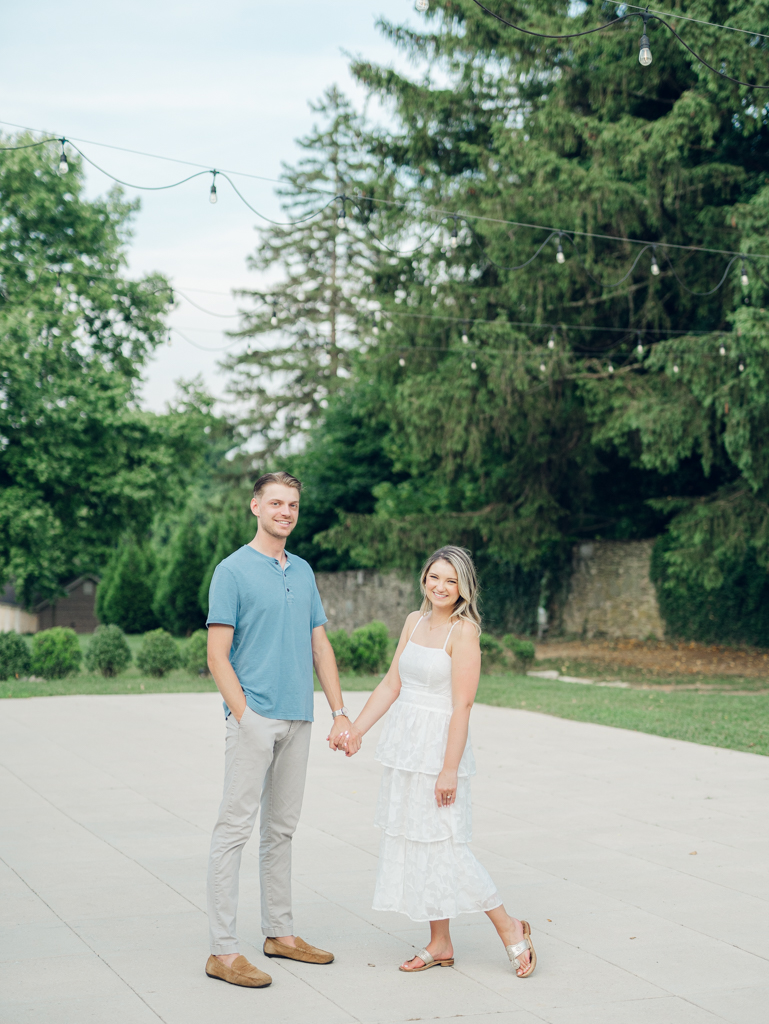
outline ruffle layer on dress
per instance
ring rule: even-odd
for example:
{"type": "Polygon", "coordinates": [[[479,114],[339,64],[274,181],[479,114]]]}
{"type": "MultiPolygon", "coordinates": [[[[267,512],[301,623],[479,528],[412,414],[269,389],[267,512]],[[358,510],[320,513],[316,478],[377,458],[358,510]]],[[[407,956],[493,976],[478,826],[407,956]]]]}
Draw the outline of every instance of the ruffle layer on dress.
{"type": "Polygon", "coordinates": [[[461,913],[491,910],[501,905],[502,901],[489,874],[473,855],[466,844],[448,839],[435,842],[414,842],[402,836],[394,836],[384,833],[381,841],[379,863],[373,906],[375,910],[402,912],[417,922],[454,918],[461,913]]]}
{"type": "MultiPolygon", "coordinates": [[[[375,755],[384,766],[438,777],[442,769],[447,743],[452,706],[443,697],[437,698],[433,695],[406,693],[404,686],[400,696],[389,709],[375,755]]],[[[458,777],[466,777],[476,774],[476,765],[469,737],[458,768],[458,777]]]]}
{"type": "Polygon", "coordinates": [[[400,836],[415,842],[433,842],[450,838],[457,842],[466,843],[472,840],[472,810],[469,778],[458,778],[456,801],[450,807],[439,807],[436,802],[434,791],[436,776],[394,768],[384,767],[374,824],[392,836],[400,836]]]}

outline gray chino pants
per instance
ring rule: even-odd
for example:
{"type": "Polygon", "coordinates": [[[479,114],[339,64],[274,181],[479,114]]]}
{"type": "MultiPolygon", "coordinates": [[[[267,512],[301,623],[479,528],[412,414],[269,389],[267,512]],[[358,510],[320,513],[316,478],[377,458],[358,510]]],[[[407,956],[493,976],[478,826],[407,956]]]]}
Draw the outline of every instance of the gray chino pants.
{"type": "Polygon", "coordinates": [[[208,909],[211,953],[221,955],[239,952],[236,925],[240,865],[243,848],[250,837],[260,808],[260,874],[262,930],[265,936],[293,935],[291,888],[291,841],[299,819],[303,797],[311,731],[311,722],[278,720],[262,717],[247,707],[239,724],[232,713],[226,720],[225,770],[224,793],[212,837],[208,873],[208,909]]]}

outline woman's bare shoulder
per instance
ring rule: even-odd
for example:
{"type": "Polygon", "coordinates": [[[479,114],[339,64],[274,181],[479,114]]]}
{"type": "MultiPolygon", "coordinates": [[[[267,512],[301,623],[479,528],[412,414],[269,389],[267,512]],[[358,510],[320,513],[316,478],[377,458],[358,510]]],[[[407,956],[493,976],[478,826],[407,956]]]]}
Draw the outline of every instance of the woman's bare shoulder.
{"type": "Polygon", "coordinates": [[[462,649],[467,650],[479,647],[479,631],[477,626],[472,622],[466,619],[460,619],[455,626],[451,637],[452,647],[460,646],[462,649]]]}

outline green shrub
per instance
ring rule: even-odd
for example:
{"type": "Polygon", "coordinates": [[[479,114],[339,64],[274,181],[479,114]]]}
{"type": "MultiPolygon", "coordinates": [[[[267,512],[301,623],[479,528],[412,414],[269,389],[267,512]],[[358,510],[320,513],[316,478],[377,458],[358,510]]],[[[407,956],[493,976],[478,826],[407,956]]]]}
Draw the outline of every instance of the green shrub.
{"type": "Polygon", "coordinates": [[[491,668],[495,668],[504,663],[505,657],[505,649],[499,641],[488,633],[481,633],[479,640],[482,657],[482,664],[483,670],[487,670],[491,668]]]}
{"type": "Polygon", "coordinates": [[[207,658],[207,629],[201,629],[194,632],[187,643],[184,652],[184,667],[193,675],[197,676],[209,674],[207,658]]]}
{"type": "Polygon", "coordinates": [[[131,653],[123,632],[118,625],[100,625],[95,631],[88,647],[85,658],[85,664],[90,671],[99,672],[106,677],[114,677],[125,669],[131,660],[131,653]]]}
{"type": "Polygon", "coordinates": [[[0,633],[0,681],[29,674],[31,667],[31,660],[28,645],[17,632],[0,633]]]}
{"type": "Polygon", "coordinates": [[[534,645],[531,641],[521,640],[511,634],[509,634],[503,637],[503,643],[514,656],[516,667],[526,671],[533,663],[535,656],[535,649],[534,645]]]}
{"type": "Polygon", "coordinates": [[[353,671],[364,674],[376,674],[381,670],[387,657],[389,644],[389,634],[386,625],[380,621],[375,620],[353,631],[350,640],[352,651],[353,671]]]}
{"type": "Polygon", "coordinates": [[[328,633],[328,637],[334,651],[338,669],[342,673],[352,672],[353,668],[353,661],[352,646],[350,637],[345,630],[341,629],[336,631],[328,633]]]}
{"type": "Polygon", "coordinates": [[[145,634],[137,659],[137,664],[141,672],[158,678],[181,665],[181,658],[177,644],[171,635],[163,629],[156,629],[145,634]]]}
{"type": "Polygon", "coordinates": [[[77,635],[72,628],[54,627],[38,633],[34,636],[31,666],[33,674],[48,679],[56,679],[63,678],[78,671],[82,658],[82,654],[77,635]]]}
{"type": "Polygon", "coordinates": [[[348,634],[343,629],[327,634],[334,650],[338,668],[341,673],[352,672],[362,674],[374,674],[381,671],[387,659],[389,647],[389,634],[385,623],[373,621],[348,634]]]}

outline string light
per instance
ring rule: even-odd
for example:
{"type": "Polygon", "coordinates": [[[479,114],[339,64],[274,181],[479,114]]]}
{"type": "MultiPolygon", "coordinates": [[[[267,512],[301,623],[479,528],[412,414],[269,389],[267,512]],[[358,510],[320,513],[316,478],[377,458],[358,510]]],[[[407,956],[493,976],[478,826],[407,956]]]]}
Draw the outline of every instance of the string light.
{"type": "Polygon", "coordinates": [[[740,280],[743,288],[747,288],[749,284],[749,280],[746,268],[746,264],[743,258],[741,269],[741,276],[740,280]]]}
{"type": "MultiPolygon", "coordinates": [[[[581,37],[603,31],[629,18],[642,17],[644,22],[644,33],[641,38],[639,61],[643,66],[648,66],[653,62],[646,29],[648,20],[657,21],[664,25],[691,54],[698,61],[714,73],[736,84],[749,88],[760,90],[769,90],[769,85],[764,86],[736,79],[715,68],[690,47],[674,28],[661,17],[649,12],[648,7],[641,13],[632,12],[622,13],[616,18],[590,29],[569,33],[547,34],[524,28],[509,21],[487,8],[478,0],[472,1],[488,15],[515,30],[524,34],[541,38],[562,40],[581,37]]],[[[704,22],[715,27],[728,29],[730,27],[704,22]]],[[[748,34],[763,35],[760,33],[746,33],[748,34]]]]}
{"type": "Polygon", "coordinates": [[[58,166],[58,173],[61,175],[67,174],[69,169],[68,161],[64,147],[65,139],[61,137],[61,151],[58,166]]]}
{"type": "Polygon", "coordinates": [[[270,323],[272,327],[276,327],[278,324],[277,307],[273,302],[271,318],[270,319],[270,323]]]}
{"type": "Polygon", "coordinates": [[[652,275],[659,276],[660,270],[657,260],[656,253],[656,246],[652,248],[652,258],[650,270],[652,275]]]}
{"type": "Polygon", "coordinates": [[[548,341],[547,345],[548,349],[553,350],[555,347],[555,339],[554,335],[551,335],[550,339],[548,341]]]}
{"type": "Polygon", "coordinates": [[[215,182],[216,180],[216,176],[218,172],[214,170],[212,173],[212,182],[210,187],[209,198],[209,202],[212,204],[216,204],[218,199],[217,195],[217,191],[215,182]]]}
{"type": "Polygon", "coordinates": [[[719,352],[720,356],[724,357],[726,354],[726,350],[723,344],[719,347],[719,352]]]}
{"type": "Polygon", "coordinates": [[[400,367],[405,367],[406,363],[405,359],[401,356],[398,361],[400,367]]]}
{"type": "Polygon", "coordinates": [[[639,62],[642,66],[647,67],[652,63],[652,56],[649,38],[647,32],[648,14],[643,13],[643,32],[640,41],[639,62]]]}
{"type": "Polygon", "coordinates": [[[636,353],[639,359],[643,356],[644,351],[644,347],[640,340],[640,334],[639,339],[636,348],[636,353]]]}
{"type": "Polygon", "coordinates": [[[741,373],[743,372],[745,368],[744,363],[741,359],[738,365],[739,372],[741,373]]]}
{"type": "Polygon", "coordinates": [[[556,258],[557,264],[565,264],[565,257],[560,239],[561,237],[559,232],[559,238],[557,246],[556,258]]]}
{"type": "Polygon", "coordinates": [[[540,372],[544,374],[546,371],[546,366],[544,362],[541,362],[539,368],[540,372]]]}
{"type": "Polygon", "coordinates": [[[345,196],[340,197],[340,206],[341,206],[339,215],[337,219],[337,227],[341,230],[345,230],[347,222],[346,219],[345,196]]]}
{"type": "Polygon", "coordinates": [[[611,376],[614,372],[614,366],[610,363],[609,362],[607,369],[608,369],[608,372],[611,376]]]}
{"type": "Polygon", "coordinates": [[[674,364],[673,369],[673,373],[678,375],[679,369],[678,365],[674,364]]]}
{"type": "Polygon", "coordinates": [[[455,250],[458,246],[458,237],[457,218],[455,215],[453,228],[451,234],[450,242],[451,248],[455,250]]]}
{"type": "Polygon", "coordinates": [[[474,371],[477,370],[477,364],[474,360],[470,365],[471,365],[471,369],[474,371]]]}
{"type": "Polygon", "coordinates": [[[429,0],[416,0],[415,5],[416,10],[422,13],[428,10],[429,6],[429,0]]]}
{"type": "Polygon", "coordinates": [[[54,293],[57,297],[61,296],[62,292],[61,278],[59,273],[57,273],[56,283],[54,287],[54,293]]]}
{"type": "Polygon", "coordinates": [[[466,345],[469,343],[469,339],[466,327],[463,331],[461,338],[462,343],[466,345]]]}

